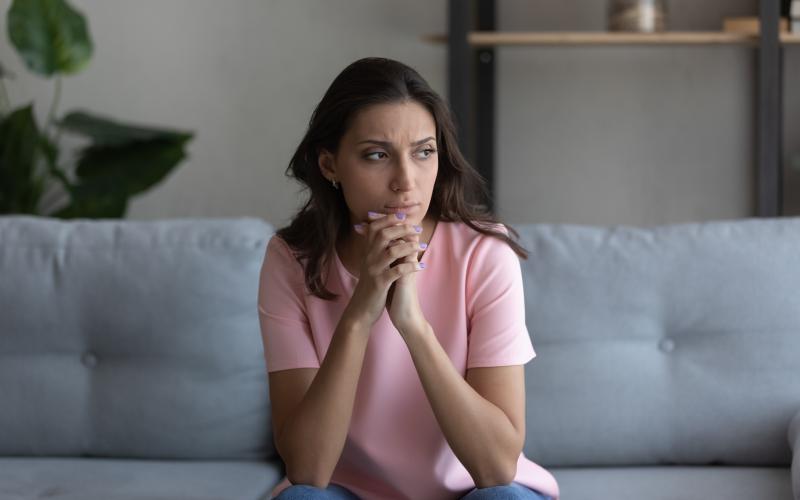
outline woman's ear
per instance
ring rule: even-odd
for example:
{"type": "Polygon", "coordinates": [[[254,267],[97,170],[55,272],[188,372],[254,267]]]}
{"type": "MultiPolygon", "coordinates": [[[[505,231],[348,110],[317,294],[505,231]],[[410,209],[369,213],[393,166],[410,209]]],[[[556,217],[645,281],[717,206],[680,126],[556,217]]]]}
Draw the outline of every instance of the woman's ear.
{"type": "Polygon", "coordinates": [[[324,177],[329,181],[338,180],[336,175],[335,160],[334,155],[325,149],[321,149],[318,156],[318,164],[321,172],[324,177]]]}

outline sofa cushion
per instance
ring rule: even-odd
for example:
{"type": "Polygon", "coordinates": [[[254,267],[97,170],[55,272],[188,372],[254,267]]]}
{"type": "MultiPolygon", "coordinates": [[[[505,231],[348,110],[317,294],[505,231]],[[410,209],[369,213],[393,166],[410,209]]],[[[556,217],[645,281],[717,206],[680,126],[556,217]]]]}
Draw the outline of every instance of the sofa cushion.
{"type": "Polygon", "coordinates": [[[785,430],[800,405],[800,217],[707,222],[645,228],[562,225],[516,226],[531,257],[522,263],[526,303],[526,322],[539,357],[526,366],[527,412],[526,455],[546,466],[720,464],[788,467],[791,458],[785,430]]]}
{"type": "Polygon", "coordinates": [[[273,462],[217,461],[177,461],[122,459],[96,459],[0,458],[0,498],[7,500],[18,500],[53,497],[62,500],[257,500],[266,499],[271,489],[280,479],[283,472],[280,463],[273,462]]]}
{"type": "Polygon", "coordinates": [[[0,413],[0,456],[103,456],[149,458],[247,459],[273,456],[267,380],[257,315],[257,292],[259,269],[273,227],[258,219],[195,219],[151,221],[87,220],[64,221],[38,217],[14,216],[0,218],[0,391],[3,409],[0,413]]]}
{"type": "Polygon", "coordinates": [[[787,468],[709,467],[674,467],[661,467],[595,468],[591,469],[563,468],[550,469],[558,481],[562,498],[568,499],[617,500],[664,500],[687,499],[718,500],[752,500],[756,499],[789,500],[793,497],[787,468]]]}
{"type": "Polygon", "coordinates": [[[793,489],[796,494],[796,498],[800,498],[800,410],[791,421],[787,434],[788,439],[793,455],[791,466],[792,482],[793,489]]]}

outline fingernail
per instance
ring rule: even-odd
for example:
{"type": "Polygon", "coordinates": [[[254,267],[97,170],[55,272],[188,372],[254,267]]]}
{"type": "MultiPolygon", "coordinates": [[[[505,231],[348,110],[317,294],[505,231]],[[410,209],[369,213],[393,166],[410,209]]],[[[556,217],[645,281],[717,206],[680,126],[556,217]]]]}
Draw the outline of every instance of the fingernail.
{"type": "Polygon", "coordinates": [[[398,220],[403,220],[406,218],[406,214],[401,212],[396,212],[395,215],[398,220]]]}
{"type": "Polygon", "coordinates": [[[363,234],[364,230],[363,224],[357,224],[353,226],[355,231],[360,234],[363,234]]]}
{"type": "Polygon", "coordinates": [[[421,249],[425,249],[429,246],[425,243],[420,243],[419,246],[421,249]]]}
{"type": "Polygon", "coordinates": [[[379,218],[384,216],[384,214],[377,213],[369,210],[368,215],[371,218],[379,218]]]}
{"type": "Polygon", "coordinates": [[[418,225],[414,225],[413,227],[417,233],[423,232],[422,231],[422,227],[418,225]]]}
{"type": "Polygon", "coordinates": [[[424,269],[426,268],[426,264],[422,262],[421,262],[419,263],[418,264],[420,269],[424,269]]]}

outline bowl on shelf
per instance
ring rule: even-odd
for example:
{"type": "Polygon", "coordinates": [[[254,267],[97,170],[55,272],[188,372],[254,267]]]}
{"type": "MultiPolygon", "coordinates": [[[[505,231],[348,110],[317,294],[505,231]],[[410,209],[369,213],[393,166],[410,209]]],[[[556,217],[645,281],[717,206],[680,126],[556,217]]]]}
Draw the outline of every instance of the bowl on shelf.
{"type": "Polygon", "coordinates": [[[665,0],[608,0],[608,31],[635,32],[664,32],[667,28],[667,9],[665,0]]]}

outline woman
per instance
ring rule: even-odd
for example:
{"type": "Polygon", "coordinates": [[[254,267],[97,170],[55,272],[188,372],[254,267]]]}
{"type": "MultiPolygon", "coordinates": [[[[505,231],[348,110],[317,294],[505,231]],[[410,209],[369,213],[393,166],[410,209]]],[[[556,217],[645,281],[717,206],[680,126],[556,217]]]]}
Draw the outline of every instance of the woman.
{"type": "Polygon", "coordinates": [[[413,69],[391,59],[369,58],[353,62],[334,80],[311,117],[309,127],[286,172],[310,190],[309,199],[287,227],[280,229],[268,244],[260,279],[259,310],[269,380],[275,445],[286,466],[287,477],[272,492],[281,500],[304,498],[418,499],[559,498],[554,476],[522,455],[525,433],[524,364],[535,356],[525,324],[521,273],[517,254],[526,257],[525,250],[509,237],[506,228],[467,198],[485,196],[485,186],[458,150],[453,123],[445,103],[413,69]]]}

